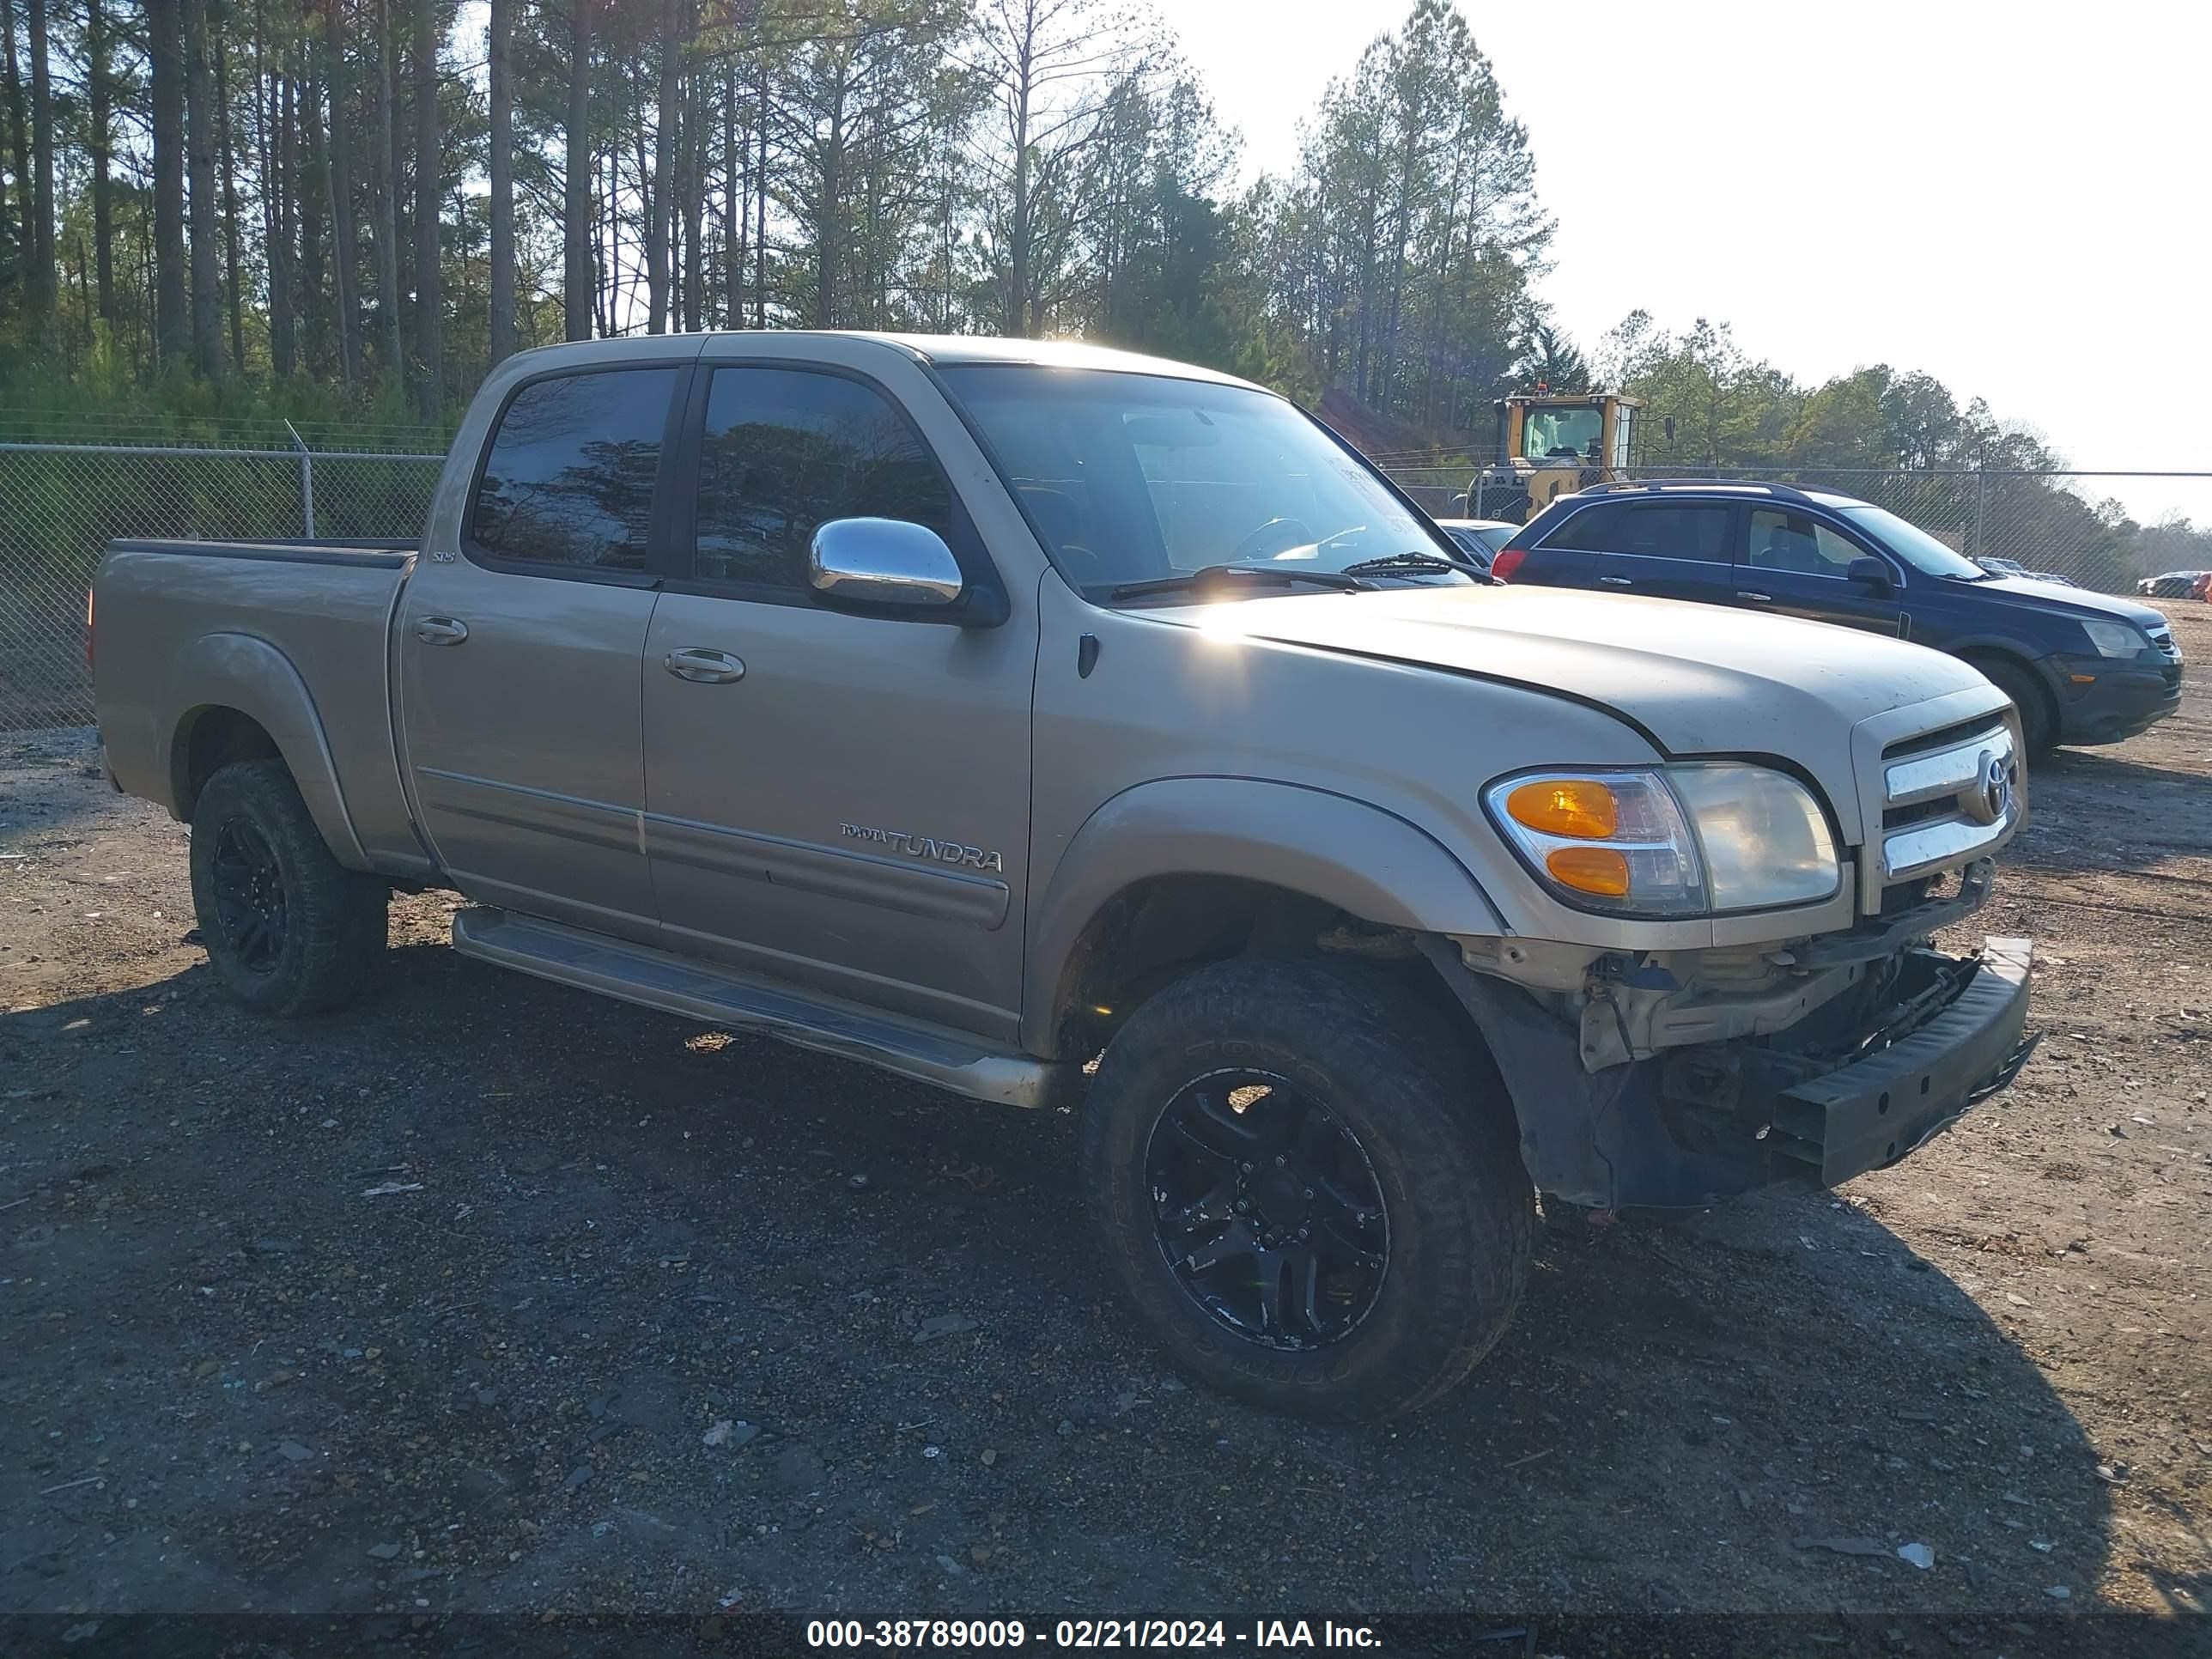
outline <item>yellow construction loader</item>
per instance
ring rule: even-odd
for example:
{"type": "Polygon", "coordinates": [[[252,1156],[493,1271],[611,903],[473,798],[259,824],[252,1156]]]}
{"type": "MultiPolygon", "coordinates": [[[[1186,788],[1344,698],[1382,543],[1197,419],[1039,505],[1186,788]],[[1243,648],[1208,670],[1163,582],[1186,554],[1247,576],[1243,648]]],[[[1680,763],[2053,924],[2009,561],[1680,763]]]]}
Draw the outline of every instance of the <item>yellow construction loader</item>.
{"type": "Polygon", "coordinates": [[[1464,517],[1522,523],[1562,493],[1623,477],[1638,460],[1638,399],[1617,393],[1553,394],[1540,391],[1535,394],[1510,396],[1494,404],[1498,419],[1496,457],[1468,486],[1464,517]]]}

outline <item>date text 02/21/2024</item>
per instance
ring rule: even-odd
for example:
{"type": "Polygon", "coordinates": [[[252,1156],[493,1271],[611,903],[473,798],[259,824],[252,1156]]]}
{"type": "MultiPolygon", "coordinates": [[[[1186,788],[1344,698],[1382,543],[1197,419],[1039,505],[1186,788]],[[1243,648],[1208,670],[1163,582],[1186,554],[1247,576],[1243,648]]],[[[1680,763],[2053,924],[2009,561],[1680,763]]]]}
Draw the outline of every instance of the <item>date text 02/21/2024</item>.
{"type": "Polygon", "coordinates": [[[1370,1626],[1299,1620],[1259,1620],[1248,1629],[1231,1628],[1224,1620],[1060,1619],[1048,1629],[1018,1620],[838,1620],[810,1621],[806,1628],[807,1645],[813,1649],[862,1648],[1020,1648],[1031,1644],[1076,1650],[1221,1648],[1235,1645],[1255,1649],[1376,1649],[1381,1644],[1370,1626]]]}

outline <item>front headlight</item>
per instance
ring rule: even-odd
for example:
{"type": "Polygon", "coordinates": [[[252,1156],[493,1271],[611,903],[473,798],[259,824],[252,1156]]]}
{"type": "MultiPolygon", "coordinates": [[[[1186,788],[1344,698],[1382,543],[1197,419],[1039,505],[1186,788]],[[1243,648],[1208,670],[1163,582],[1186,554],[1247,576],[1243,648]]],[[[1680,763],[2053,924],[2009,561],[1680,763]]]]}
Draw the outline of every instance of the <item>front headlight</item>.
{"type": "Polygon", "coordinates": [[[1484,803],[1495,823],[1547,886],[1577,906],[1634,916],[1678,917],[1815,902],[1838,891],[1842,872],[1825,815],[1808,789],[1783,772],[1738,763],[1716,762],[1632,771],[1548,772],[1501,779],[1485,790],[1484,803]]]}
{"type": "Polygon", "coordinates": [[[2147,637],[2131,625],[2120,621],[2084,621],[2081,624],[2093,647],[2099,654],[2106,658],[2131,659],[2149,647],[2147,637]]]}

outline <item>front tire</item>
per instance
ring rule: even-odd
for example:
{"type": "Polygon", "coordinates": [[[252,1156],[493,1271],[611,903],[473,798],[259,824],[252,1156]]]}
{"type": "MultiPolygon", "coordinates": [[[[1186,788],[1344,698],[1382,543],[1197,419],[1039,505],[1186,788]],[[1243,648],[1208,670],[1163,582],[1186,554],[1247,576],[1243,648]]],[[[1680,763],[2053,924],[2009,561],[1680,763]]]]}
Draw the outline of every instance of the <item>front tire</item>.
{"type": "Polygon", "coordinates": [[[286,1018],[326,1012],[356,1000],[373,983],[387,942],[389,890],[374,878],[345,869],[332,856],[283,763],[275,759],[227,764],[209,778],[193,807],[190,866],[193,900],[201,939],[216,975],[234,998],[258,1012],[286,1018]]]}
{"type": "Polygon", "coordinates": [[[2048,696],[2029,671],[2014,664],[1999,660],[1974,659],[1972,664],[2014,703],[2020,721],[2022,747],[2028,759],[2039,759],[2048,755],[2057,742],[2056,722],[2048,696]]]}
{"type": "Polygon", "coordinates": [[[1084,1107],[1079,1152],[1081,1184],[1117,1279],[1173,1358],[1210,1384],[1265,1407],[1322,1416],[1379,1419],[1419,1408],[1461,1382],[1505,1331],[1527,1278],[1534,1223],[1533,1188],[1520,1160],[1512,1112],[1495,1075],[1455,1030],[1380,971],[1364,963],[1246,957],[1197,969],[1139,1007],[1107,1049],[1084,1107]]]}

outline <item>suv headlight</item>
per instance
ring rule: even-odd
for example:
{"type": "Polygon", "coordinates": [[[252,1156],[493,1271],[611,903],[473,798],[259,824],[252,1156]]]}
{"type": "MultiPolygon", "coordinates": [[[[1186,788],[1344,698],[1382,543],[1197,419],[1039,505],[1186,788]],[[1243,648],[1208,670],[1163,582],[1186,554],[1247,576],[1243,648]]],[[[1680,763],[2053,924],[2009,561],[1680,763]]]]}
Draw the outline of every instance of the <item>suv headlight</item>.
{"type": "Polygon", "coordinates": [[[1717,762],[1629,771],[1604,770],[1522,774],[1488,786],[1483,798],[1490,817],[1542,882],[1562,898],[1582,908],[1635,916],[1681,917],[1815,902],[1835,895],[1841,884],[1841,868],[1825,814],[1810,792],[1795,779],[1769,768],[1717,762]]]}
{"type": "Polygon", "coordinates": [[[2149,647],[2147,637],[2130,624],[2118,621],[2085,621],[2081,623],[2097,653],[2106,658],[2131,659],[2149,647]]]}

